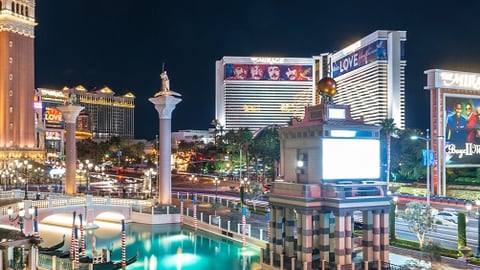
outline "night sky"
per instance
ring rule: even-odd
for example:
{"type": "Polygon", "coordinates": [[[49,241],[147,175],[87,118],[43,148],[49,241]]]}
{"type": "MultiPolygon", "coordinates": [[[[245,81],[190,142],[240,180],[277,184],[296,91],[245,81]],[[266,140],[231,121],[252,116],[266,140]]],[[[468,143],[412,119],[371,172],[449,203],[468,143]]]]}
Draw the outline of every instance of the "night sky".
{"type": "Polygon", "coordinates": [[[436,1],[321,1],[317,0],[297,1],[273,0],[230,1],[220,0],[178,0],[166,1],[84,0],[76,1],[54,0],[36,0],[36,26],[35,53],[36,87],[60,89],[65,86],[72,87],[80,84],[90,89],[108,86],[118,94],[132,93],[136,94],[135,125],[135,138],[140,139],[153,139],[158,132],[158,114],[148,99],[161,89],[160,76],[163,62],[170,78],[170,89],[181,93],[184,99],[173,112],[172,131],[183,129],[207,129],[215,115],[215,61],[227,56],[309,57],[323,53],[336,51],[377,30],[407,30],[406,57],[407,61],[406,78],[406,127],[426,129],[428,124],[429,105],[428,92],[423,89],[426,79],[424,70],[436,68],[480,73],[480,1],[447,2],[442,4],[436,1]]]}

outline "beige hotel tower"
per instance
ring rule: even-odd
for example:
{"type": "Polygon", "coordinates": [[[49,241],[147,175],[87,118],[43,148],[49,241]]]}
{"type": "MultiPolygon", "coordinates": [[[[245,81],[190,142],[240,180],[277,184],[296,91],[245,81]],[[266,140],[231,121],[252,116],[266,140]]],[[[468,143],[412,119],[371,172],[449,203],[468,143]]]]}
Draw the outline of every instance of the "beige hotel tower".
{"type": "Polygon", "coordinates": [[[35,0],[0,0],[0,158],[13,157],[31,156],[39,153],[35,137],[34,94],[34,29],[36,25],[35,18],[35,0]]]}

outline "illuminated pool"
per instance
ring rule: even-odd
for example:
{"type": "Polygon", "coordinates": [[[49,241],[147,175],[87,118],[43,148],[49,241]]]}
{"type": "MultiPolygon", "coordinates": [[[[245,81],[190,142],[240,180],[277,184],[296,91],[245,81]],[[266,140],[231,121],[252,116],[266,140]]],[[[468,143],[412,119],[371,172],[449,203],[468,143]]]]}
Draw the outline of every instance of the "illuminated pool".
{"type": "MultiPolygon", "coordinates": [[[[142,269],[173,269],[177,270],[200,269],[251,269],[253,265],[258,264],[260,249],[253,247],[242,248],[240,243],[228,239],[224,239],[201,231],[196,231],[177,225],[147,225],[132,223],[126,225],[126,240],[127,244],[126,253],[127,259],[138,252],[138,261],[128,266],[127,270],[142,269]]],[[[121,261],[121,225],[104,222],[95,222],[100,228],[87,231],[85,238],[87,254],[91,256],[93,244],[99,252],[103,248],[108,250],[112,249],[112,261],[121,261]]],[[[67,240],[64,249],[68,251],[70,243],[71,228],[40,224],[39,229],[40,235],[44,240],[43,246],[49,246],[59,242],[65,233],[67,240]]]]}

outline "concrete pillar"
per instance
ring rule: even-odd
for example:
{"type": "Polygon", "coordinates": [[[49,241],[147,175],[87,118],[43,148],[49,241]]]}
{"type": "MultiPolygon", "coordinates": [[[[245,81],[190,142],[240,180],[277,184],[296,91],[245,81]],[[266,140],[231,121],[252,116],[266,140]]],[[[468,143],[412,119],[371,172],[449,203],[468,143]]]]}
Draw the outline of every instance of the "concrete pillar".
{"type": "Polygon", "coordinates": [[[380,233],[380,259],[385,262],[389,262],[389,213],[389,209],[384,209],[380,215],[380,224],[381,228],[380,233]]]}
{"type": "Polygon", "coordinates": [[[320,233],[320,218],[319,213],[315,211],[313,216],[312,217],[313,226],[312,237],[313,244],[312,245],[312,249],[320,250],[320,237],[319,239],[320,233]]]}
{"type": "Polygon", "coordinates": [[[283,249],[283,244],[285,239],[283,239],[283,219],[284,217],[283,212],[283,208],[276,207],[274,210],[275,214],[275,226],[274,230],[275,238],[275,253],[278,254],[282,254],[284,250],[283,249]]]}
{"type": "Polygon", "coordinates": [[[285,214],[285,236],[284,240],[285,252],[285,256],[290,257],[294,256],[295,252],[294,246],[295,238],[295,233],[294,231],[296,226],[295,221],[296,217],[294,212],[292,208],[285,208],[284,212],[285,214]]]}
{"type": "Polygon", "coordinates": [[[373,214],[373,260],[375,261],[379,261],[380,259],[380,214],[378,211],[374,211],[373,214]]]}
{"type": "Polygon", "coordinates": [[[353,234],[352,227],[352,217],[351,213],[347,213],[345,217],[345,264],[347,265],[352,264],[352,245],[353,247],[352,238],[352,232],[353,234]]]}
{"type": "Polygon", "coordinates": [[[28,258],[28,269],[32,270],[36,270],[37,268],[37,263],[38,255],[36,246],[30,245],[30,250],[28,258]]]}
{"type": "Polygon", "coordinates": [[[321,260],[330,261],[329,257],[330,249],[330,213],[320,213],[319,216],[319,244],[320,258],[321,260]]]}
{"type": "Polygon", "coordinates": [[[342,216],[338,215],[340,216],[335,216],[335,231],[334,235],[335,249],[335,262],[337,266],[341,266],[345,265],[345,216],[342,216]]]}
{"type": "Polygon", "coordinates": [[[30,207],[32,207],[32,201],[30,200],[24,200],[25,219],[24,220],[24,231],[25,235],[33,235],[34,229],[34,224],[33,226],[34,220],[34,216],[30,216],[30,215],[28,212],[30,207]]]}
{"type": "Polygon", "coordinates": [[[76,144],[75,134],[76,130],[76,121],[78,116],[85,107],[74,105],[68,105],[66,106],[61,106],[57,107],[61,112],[65,123],[66,137],[66,158],[65,193],[71,195],[76,193],[76,163],[77,159],[76,144]]]}
{"type": "Polygon", "coordinates": [[[369,211],[362,211],[363,231],[362,243],[362,247],[363,261],[369,262],[373,261],[373,217],[371,212],[369,211]]]}
{"type": "Polygon", "coordinates": [[[301,243],[302,250],[301,257],[299,257],[301,261],[301,262],[304,266],[307,265],[307,268],[311,268],[311,266],[313,258],[312,254],[313,248],[313,226],[312,215],[310,214],[302,214],[301,217],[301,224],[302,229],[301,234],[301,239],[302,245],[301,243]]]}
{"type": "Polygon", "coordinates": [[[154,98],[149,98],[149,101],[154,104],[159,116],[159,155],[157,176],[158,188],[157,186],[158,194],[158,202],[162,205],[171,205],[171,121],[172,113],[178,103],[182,101],[179,94],[169,90],[169,80],[165,70],[161,73],[162,83],[162,90],[155,94],[154,98]]]}

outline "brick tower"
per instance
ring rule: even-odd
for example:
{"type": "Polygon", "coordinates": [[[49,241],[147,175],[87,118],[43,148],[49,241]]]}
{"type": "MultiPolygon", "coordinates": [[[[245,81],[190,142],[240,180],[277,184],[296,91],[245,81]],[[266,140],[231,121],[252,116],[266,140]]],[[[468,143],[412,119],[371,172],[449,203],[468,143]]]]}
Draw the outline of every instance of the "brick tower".
{"type": "Polygon", "coordinates": [[[36,25],[35,18],[35,0],[0,0],[0,152],[6,153],[20,150],[22,152],[36,149],[35,141],[34,102],[34,29],[36,25]]]}

